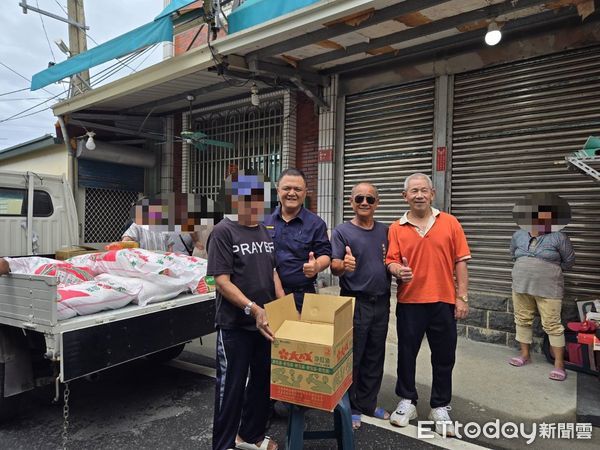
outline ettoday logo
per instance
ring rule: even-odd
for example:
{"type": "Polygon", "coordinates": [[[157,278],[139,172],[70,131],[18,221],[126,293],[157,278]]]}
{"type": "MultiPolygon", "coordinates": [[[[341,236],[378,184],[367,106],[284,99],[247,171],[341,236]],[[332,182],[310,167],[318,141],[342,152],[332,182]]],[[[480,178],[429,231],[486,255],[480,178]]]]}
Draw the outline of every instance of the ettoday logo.
{"type": "MultiPolygon", "coordinates": [[[[501,423],[499,419],[495,420],[481,424],[474,422],[463,423],[447,421],[438,423],[442,428],[441,436],[446,436],[446,432],[449,426],[453,424],[455,437],[459,439],[463,438],[476,439],[483,436],[489,439],[524,439],[529,446],[538,438],[543,439],[583,439],[588,440],[592,439],[592,423],[533,423],[529,424],[510,422],[501,423]]],[[[436,434],[432,430],[435,421],[418,421],[417,435],[418,439],[433,439],[436,434]]]]}

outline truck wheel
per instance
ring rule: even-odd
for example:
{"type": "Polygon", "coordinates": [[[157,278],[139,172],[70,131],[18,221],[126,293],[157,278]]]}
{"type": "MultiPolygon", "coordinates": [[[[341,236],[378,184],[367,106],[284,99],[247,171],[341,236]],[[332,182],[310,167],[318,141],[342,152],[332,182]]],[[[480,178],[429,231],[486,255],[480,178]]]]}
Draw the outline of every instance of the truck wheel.
{"type": "Polygon", "coordinates": [[[12,418],[16,416],[18,412],[19,401],[22,396],[18,394],[10,397],[4,397],[4,387],[5,371],[5,367],[4,363],[0,363],[0,421],[4,421],[12,418]]]}
{"type": "Polygon", "coordinates": [[[183,350],[186,344],[180,344],[175,346],[153,353],[147,356],[148,359],[154,362],[158,363],[162,363],[167,362],[179,356],[183,350]]]}

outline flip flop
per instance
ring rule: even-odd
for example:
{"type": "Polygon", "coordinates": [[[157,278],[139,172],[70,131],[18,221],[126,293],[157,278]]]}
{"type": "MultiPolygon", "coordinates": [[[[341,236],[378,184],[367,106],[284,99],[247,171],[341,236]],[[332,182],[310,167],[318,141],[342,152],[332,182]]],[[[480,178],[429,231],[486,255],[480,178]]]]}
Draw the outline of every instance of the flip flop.
{"type": "Polygon", "coordinates": [[[520,356],[515,356],[517,357],[513,357],[508,361],[510,365],[517,367],[521,367],[530,363],[532,361],[529,359],[525,359],[524,357],[520,356]]]}
{"type": "Polygon", "coordinates": [[[567,375],[565,370],[560,368],[556,368],[551,371],[549,375],[549,379],[557,381],[563,381],[566,379],[567,375]]]}
{"type": "Polygon", "coordinates": [[[361,414],[353,414],[352,417],[352,426],[353,430],[356,430],[360,428],[361,426],[361,414]]]}
{"type": "Polygon", "coordinates": [[[373,415],[373,417],[384,420],[388,420],[390,419],[390,415],[385,409],[381,407],[377,407],[374,412],[373,415]]]}
{"type": "MultiPolygon", "coordinates": [[[[271,442],[271,438],[266,435],[260,446],[251,443],[245,442],[236,442],[235,447],[236,449],[245,450],[269,450],[269,443],[271,442]]],[[[275,447],[271,450],[277,450],[278,448],[277,444],[273,441],[275,447]]]]}

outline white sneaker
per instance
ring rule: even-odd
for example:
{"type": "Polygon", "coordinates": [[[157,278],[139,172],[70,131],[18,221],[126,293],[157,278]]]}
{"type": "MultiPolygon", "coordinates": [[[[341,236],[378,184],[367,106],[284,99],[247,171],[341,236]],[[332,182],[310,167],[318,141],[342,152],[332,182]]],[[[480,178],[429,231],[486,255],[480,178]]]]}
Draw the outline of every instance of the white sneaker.
{"type": "Polygon", "coordinates": [[[410,420],[414,420],[418,417],[416,408],[412,401],[408,399],[401,399],[397,406],[396,410],[391,414],[390,419],[390,424],[400,427],[406,427],[409,423],[410,420]]]}
{"type": "Polygon", "coordinates": [[[435,432],[439,434],[444,437],[455,437],[455,429],[448,412],[452,409],[450,405],[443,407],[432,408],[428,418],[435,422],[435,432]]]}

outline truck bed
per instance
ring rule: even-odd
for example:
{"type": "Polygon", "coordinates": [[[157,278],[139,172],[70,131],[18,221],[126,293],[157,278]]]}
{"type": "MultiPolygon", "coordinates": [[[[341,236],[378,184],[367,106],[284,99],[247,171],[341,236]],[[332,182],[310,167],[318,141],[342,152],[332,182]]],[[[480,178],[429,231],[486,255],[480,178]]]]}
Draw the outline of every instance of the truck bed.
{"type": "Polygon", "coordinates": [[[0,324],[41,333],[45,336],[47,358],[60,360],[60,381],[66,381],[90,374],[191,340],[211,333],[214,329],[215,294],[183,294],[173,299],[143,306],[131,304],[122,308],[58,321],[56,317],[57,278],[37,275],[11,274],[0,276],[0,324]]]}
{"type": "Polygon", "coordinates": [[[110,322],[153,313],[159,311],[205,301],[212,301],[215,297],[215,293],[199,294],[182,294],[173,299],[141,306],[134,304],[130,304],[120,309],[110,310],[88,315],[74,317],[69,319],[58,321],[56,311],[57,287],[58,283],[55,277],[36,275],[11,274],[0,277],[0,323],[52,334],[84,328],[110,322]]]}

